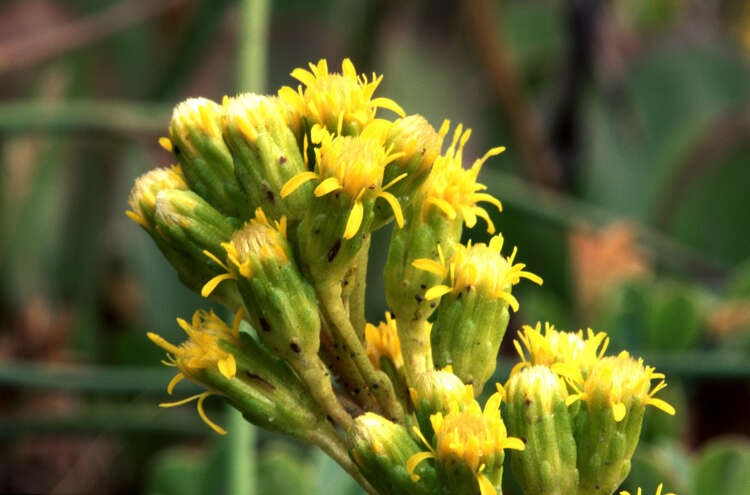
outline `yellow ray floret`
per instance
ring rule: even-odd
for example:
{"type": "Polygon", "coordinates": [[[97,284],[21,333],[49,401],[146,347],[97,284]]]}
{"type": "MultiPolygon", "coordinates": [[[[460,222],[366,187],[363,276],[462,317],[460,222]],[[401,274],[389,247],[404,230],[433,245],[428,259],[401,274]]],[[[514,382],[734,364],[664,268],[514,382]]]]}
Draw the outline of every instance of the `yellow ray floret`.
{"type": "MultiPolygon", "coordinates": [[[[171,395],[176,384],[186,377],[196,380],[199,372],[206,369],[216,369],[227,379],[235,378],[237,371],[237,364],[233,355],[220,347],[220,340],[236,345],[239,337],[239,325],[242,318],[242,312],[238,311],[231,329],[213,311],[209,312],[199,310],[194,313],[191,323],[181,319],[177,320],[179,325],[188,334],[188,339],[178,346],[171,344],[160,336],[150,332],[147,335],[153,342],[168,352],[168,358],[167,365],[177,367],[179,371],[168,384],[167,391],[171,395]]],[[[227,433],[207,418],[203,410],[203,400],[214,392],[208,391],[177,402],[160,404],[160,407],[174,407],[198,399],[198,410],[201,417],[208,425],[221,434],[227,433]]]]}
{"type": "Polygon", "coordinates": [[[553,325],[545,321],[544,334],[541,329],[541,322],[537,322],[535,327],[525,325],[518,334],[518,340],[514,340],[514,345],[522,361],[512,369],[511,375],[527,366],[540,365],[551,367],[553,371],[563,376],[574,374],[570,377],[579,381],[583,380],[583,375],[595,362],[603,357],[609,342],[609,338],[605,332],[596,333],[589,328],[585,337],[582,329],[575,333],[556,330],[553,325]],[[529,354],[528,359],[522,345],[529,354]]]}
{"type": "Polygon", "coordinates": [[[342,73],[329,73],[326,60],[322,59],[316,64],[309,63],[310,71],[300,68],[295,69],[290,75],[305,85],[304,91],[300,85],[296,91],[288,86],[282,87],[278,94],[295,111],[313,121],[319,123],[332,131],[336,128],[339,121],[355,124],[360,130],[375,118],[375,113],[379,107],[391,110],[403,117],[405,113],[396,102],[387,98],[371,98],[383,77],[373,74],[371,81],[364,75],[358,75],[351,61],[347,58],[342,63],[342,73]]]}
{"type": "Polygon", "coordinates": [[[429,458],[435,458],[438,463],[448,465],[458,462],[463,463],[476,474],[481,493],[481,495],[496,495],[496,489],[483,473],[485,465],[495,465],[504,449],[525,450],[525,445],[521,439],[507,436],[507,430],[501,417],[499,406],[504,394],[500,390],[489,398],[483,411],[475,400],[461,411],[456,403],[452,404],[451,411],[445,415],[439,412],[432,415],[430,419],[435,435],[434,445],[430,444],[415,426],[415,431],[431,451],[414,454],[407,462],[407,469],[415,482],[420,479],[414,472],[418,464],[429,458]]]}
{"type": "Polygon", "coordinates": [[[440,249],[439,252],[441,263],[428,259],[418,259],[411,264],[415,267],[436,274],[447,280],[449,285],[438,285],[431,288],[425,293],[425,298],[429,300],[436,299],[448,293],[476,289],[481,290],[488,297],[494,299],[500,298],[506,301],[514,311],[518,311],[518,302],[511,292],[512,286],[518,284],[522,277],[541,285],[543,281],[539,276],[524,270],[526,264],[520,263],[514,264],[516,250],[507,258],[500,254],[503,244],[503,238],[500,234],[491,239],[489,245],[481,243],[457,246],[449,263],[445,263],[440,249]]]}
{"type": "Polygon", "coordinates": [[[222,112],[222,107],[215,102],[209,99],[200,97],[201,98],[190,98],[178,104],[174,109],[170,126],[170,134],[171,142],[175,142],[175,132],[179,135],[181,141],[189,143],[189,139],[190,133],[196,130],[207,136],[214,138],[221,138],[221,129],[220,125],[222,112]]]}
{"type": "Polygon", "coordinates": [[[417,200],[421,206],[421,213],[423,218],[434,208],[438,208],[448,219],[455,219],[459,214],[467,227],[472,228],[476,223],[477,217],[483,218],[487,224],[487,230],[491,235],[495,230],[493,222],[484,208],[477,206],[478,202],[489,202],[502,212],[502,206],[499,200],[484,191],[486,187],[476,181],[482,166],[489,157],[497,155],[504,151],[506,147],[496,147],[489,150],[468,169],[463,169],[462,156],[464,147],[471,133],[470,129],[464,130],[460,123],[455,130],[451,144],[445,153],[437,157],[434,162],[433,167],[427,179],[420,189],[417,200]]]}
{"type": "Polygon", "coordinates": [[[156,197],[160,191],[165,190],[177,189],[184,190],[188,189],[181,167],[177,164],[167,168],[160,168],[154,169],[144,174],[137,179],[131,191],[128,203],[132,210],[126,211],[127,216],[147,229],[153,228],[149,220],[153,215],[156,204],[156,197]]]}
{"type": "Polygon", "coordinates": [[[403,215],[399,202],[387,189],[406,174],[403,174],[384,186],[382,185],[384,171],[387,164],[401,156],[403,153],[391,153],[391,149],[384,147],[383,142],[387,134],[389,123],[381,120],[376,120],[369,123],[358,137],[342,136],[335,136],[320,126],[314,126],[311,132],[311,141],[320,145],[315,149],[316,159],[316,171],[305,171],[291,178],[283,187],[280,193],[282,199],[290,195],[303,184],[312,180],[319,181],[314,190],[315,197],[322,197],[338,191],[350,200],[351,208],[343,235],[344,239],[350,239],[359,231],[364,215],[364,200],[382,198],[387,201],[393,210],[396,221],[399,227],[403,226],[403,215]]]}
{"type": "Polygon", "coordinates": [[[608,399],[613,416],[616,422],[620,422],[625,416],[631,401],[635,399],[646,405],[652,405],[671,415],[675,415],[675,409],[663,400],[653,397],[656,393],[666,387],[663,374],[655,372],[654,367],[644,366],[642,359],[634,360],[627,351],[622,351],[619,355],[602,358],[594,364],[585,380],[568,380],[577,393],[568,397],[565,404],[569,405],[579,400],[590,401],[598,394],[604,394],[608,399]],[[655,387],[651,388],[651,381],[657,379],[661,380],[655,387]]]}
{"type": "Polygon", "coordinates": [[[253,275],[253,259],[262,263],[273,262],[281,264],[290,263],[291,253],[286,241],[287,220],[285,216],[279,221],[271,223],[261,208],[257,208],[253,219],[245,223],[245,225],[234,233],[230,242],[221,244],[227,254],[227,264],[210,253],[204,250],[204,254],[224,268],[227,272],[215,276],[204,285],[201,291],[202,297],[208,297],[221,282],[241,276],[250,279],[253,275]]]}
{"type": "MultiPolygon", "coordinates": [[[[655,495],[662,495],[661,493],[663,486],[664,485],[660,483],[657,488],[655,495]]],[[[630,495],[630,492],[626,491],[622,490],[624,491],[619,491],[620,495],[630,495]]],[[[636,494],[638,495],[642,495],[642,491],[640,487],[638,487],[637,490],[636,494]]],[[[676,494],[670,492],[663,495],[674,495],[676,494]]]]}
{"type": "Polygon", "coordinates": [[[387,357],[395,364],[397,368],[403,366],[403,360],[397,328],[396,320],[392,318],[390,313],[386,311],[386,322],[380,322],[378,326],[367,323],[365,329],[365,336],[367,344],[366,350],[368,357],[375,367],[380,369],[380,361],[381,357],[387,357]]]}
{"type": "Polygon", "coordinates": [[[277,97],[247,93],[231,98],[225,97],[223,104],[223,126],[236,126],[248,142],[255,143],[259,134],[268,129],[274,131],[287,126],[284,104],[277,97]]]}

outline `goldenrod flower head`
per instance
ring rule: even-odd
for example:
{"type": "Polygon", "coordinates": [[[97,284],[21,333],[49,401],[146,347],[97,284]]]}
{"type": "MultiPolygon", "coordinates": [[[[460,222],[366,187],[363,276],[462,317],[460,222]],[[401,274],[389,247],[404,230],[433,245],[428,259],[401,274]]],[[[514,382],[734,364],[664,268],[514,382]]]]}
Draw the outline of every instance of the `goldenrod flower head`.
{"type": "Polygon", "coordinates": [[[503,396],[500,390],[489,398],[483,411],[475,401],[461,411],[455,404],[449,414],[435,413],[430,419],[435,435],[435,443],[434,447],[423,439],[431,451],[417,454],[411,457],[407,463],[407,468],[414,478],[414,470],[419,463],[429,458],[435,458],[438,464],[449,465],[460,461],[476,474],[482,495],[496,495],[496,489],[483,473],[484,467],[497,465],[505,449],[525,450],[525,446],[523,440],[513,437],[508,437],[505,425],[501,417],[499,407],[503,396]]]}
{"type": "MultiPolygon", "coordinates": [[[[150,332],[146,335],[157,345],[167,351],[168,360],[163,362],[169,366],[174,366],[180,370],[168,384],[167,391],[171,395],[176,384],[186,377],[195,379],[197,373],[208,368],[217,369],[225,378],[230,379],[235,377],[237,372],[237,364],[233,355],[220,347],[220,341],[225,341],[231,344],[237,344],[239,336],[239,325],[242,318],[242,312],[237,312],[232,329],[228,327],[213,311],[209,312],[199,310],[194,313],[191,323],[179,318],[177,322],[188,335],[188,339],[177,347],[156,334],[150,332]]],[[[203,401],[214,392],[208,391],[177,402],[160,404],[160,407],[174,407],[198,399],[198,411],[202,419],[211,427],[221,435],[227,432],[208,419],[203,410],[203,401]]]]}
{"type": "Polygon", "coordinates": [[[441,411],[448,412],[452,404],[457,404],[459,411],[474,403],[474,391],[472,385],[465,385],[452,371],[452,367],[448,366],[442,370],[434,370],[423,373],[418,376],[413,388],[409,390],[412,401],[418,408],[421,401],[427,401],[434,412],[441,411]]]}
{"type": "Polygon", "coordinates": [[[359,230],[364,214],[363,200],[381,197],[387,201],[393,209],[398,226],[403,226],[403,214],[397,198],[385,190],[404,176],[398,177],[385,186],[381,185],[386,164],[401,156],[382,145],[390,123],[378,119],[365,127],[359,136],[334,136],[320,126],[313,127],[311,134],[312,141],[321,145],[315,149],[317,172],[308,171],[298,174],[290,179],[281,190],[281,197],[285,198],[291,194],[305,182],[315,179],[319,181],[314,191],[315,197],[322,197],[335,192],[343,193],[353,203],[343,237],[350,240],[359,230]]]}
{"type": "Polygon", "coordinates": [[[452,220],[459,214],[468,228],[474,227],[477,217],[483,218],[487,223],[487,230],[491,235],[495,230],[493,222],[484,208],[477,206],[478,202],[489,202],[502,212],[502,206],[499,200],[487,193],[481,192],[487,188],[476,181],[482,166],[489,157],[497,155],[504,151],[505,147],[496,147],[489,150],[468,169],[463,169],[462,156],[464,147],[471,134],[470,128],[463,132],[463,127],[460,123],[455,130],[451,144],[445,154],[438,156],[435,160],[430,174],[418,193],[421,212],[423,219],[429,213],[432,207],[438,208],[445,216],[452,220]]]}
{"type": "Polygon", "coordinates": [[[199,132],[206,136],[214,138],[221,138],[222,134],[221,129],[221,119],[222,109],[220,105],[210,99],[202,98],[190,98],[180,103],[174,108],[170,128],[171,143],[174,143],[177,137],[183,143],[187,145],[191,142],[190,135],[193,132],[199,132]]]}
{"type": "Polygon", "coordinates": [[[645,405],[652,405],[671,415],[675,415],[675,408],[662,400],[653,397],[656,393],[666,387],[663,374],[655,372],[654,367],[644,366],[641,357],[636,361],[627,351],[623,351],[617,356],[605,357],[597,361],[591,368],[587,377],[583,381],[575,380],[569,381],[577,393],[569,396],[565,403],[569,405],[579,400],[591,401],[596,397],[604,396],[608,402],[616,422],[621,422],[634,399],[645,405]],[[655,387],[651,388],[651,381],[657,379],[661,380],[655,387]]]}
{"type": "Polygon", "coordinates": [[[550,367],[560,375],[568,376],[572,373],[578,376],[584,373],[599,359],[603,356],[610,341],[605,332],[595,333],[588,328],[586,338],[581,330],[576,333],[559,331],[546,321],[543,334],[541,330],[541,322],[537,322],[535,327],[525,325],[518,334],[518,340],[514,340],[514,345],[522,361],[513,368],[511,375],[526,366],[540,365],[550,367]],[[529,354],[527,358],[521,344],[529,354]]]}
{"type": "Polygon", "coordinates": [[[223,121],[224,125],[235,125],[250,143],[255,143],[259,134],[267,129],[273,130],[287,127],[285,107],[282,101],[273,96],[260,95],[252,93],[245,93],[232,98],[225,97],[223,101],[223,108],[224,112],[223,121]]]}
{"type": "Polygon", "coordinates": [[[413,262],[414,267],[439,275],[444,279],[448,278],[449,285],[438,285],[429,289],[424,295],[427,300],[437,299],[448,293],[459,293],[463,291],[479,290],[492,299],[504,299],[514,311],[518,311],[518,302],[511,292],[512,286],[518,284],[522,277],[541,285],[543,280],[538,276],[525,270],[525,263],[515,263],[516,248],[508,258],[502,256],[503,236],[497,235],[491,239],[489,245],[483,243],[463,245],[457,245],[449,262],[445,262],[440,249],[439,251],[441,262],[428,259],[418,259],[413,262]]]}
{"type": "Polygon", "coordinates": [[[342,73],[329,73],[326,59],[321,59],[317,65],[309,63],[310,71],[297,67],[290,75],[305,85],[304,92],[300,85],[296,91],[287,85],[280,89],[278,95],[300,114],[334,132],[338,128],[341,133],[342,127],[340,121],[344,123],[349,134],[358,132],[374,119],[378,108],[389,109],[404,117],[404,112],[398,104],[387,98],[371,98],[383,77],[373,74],[371,81],[364,75],[358,75],[351,61],[347,58],[342,61],[342,73]]]}
{"type": "MultiPolygon", "coordinates": [[[[661,493],[663,486],[664,485],[660,483],[657,488],[655,495],[662,495],[661,493]]],[[[623,490],[624,491],[620,491],[620,495],[630,495],[630,492],[623,490]]],[[[638,487],[637,490],[636,494],[638,495],[642,495],[642,491],[640,487],[638,487]]],[[[670,492],[663,495],[674,495],[676,494],[670,492]]]]}
{"type": "Polygon", "coordinates": [[[392,318],[390,313],[386,311],[386,322],[380,322],[377,327],[367,322],[365,328],[365,338],[367,342],[366,350],[368,357],[375,367],[380,369],[380,357],[388,357],[398,368],[404,365],[397,328],[396,320],[392,318]]]}
{"type": "Polygon", "coordinates": [[[393,145],[394,149],[404,154],[393,162],[405,171],[412,173],[420,173],[430,169],[440,153],[444,137],[448,130],[449,125],[447,119],[438,133],[422,115],[411,115],[394,121],[389,131],[388,142],[393,145]],[[421,157],[418,163],[420,169],[414,170],[405,170],[416,157],[421,157]]]}
{"type": "Polygon", "coordinates": [[[554,399],[557,397],[567,398],[568,395],[566,386],[562,379],[554,373],[546,366],[537,366],[529,366],[512,375],[505,388],[509,397],[515,395],[520,391],[527,397],[534,397],[544,411],[550,413],[552,410],[554,399]]]}
{"type": "Polygon", "coordinates": [[[230,242],[221,244],[226,251],[229,266],[209,252],[204,250],[204,254],[222,266],[227,272],[216,276],[207,282],[202,289],[201,293],[202,297],[208,297],[221,282],[228,279],[236,279],[237,274],[245,278],[250,278],[254,276],[253,267],[254,263],[264,264],[268,263],[289,264],[291,257],[291,252],[286,240],[286,230],[287,224],[285,216],[279,221],[271,223],[261,208],[257,208],[255,213],[255,217],[234,233],[230,242]]]}
{"type": "Polygon", "coordinates": [[[174,165],[170,167],[154,169],[142,175],[136,180],[129,197],[128,203],[132,210],[126,211],[127,216],[141,225],[148,230],[152,230],[154,226],[152,221],[156,207],[156,199],[159,192],[163,190],[177,189],[184,190],[188,189],[183,173],[179,165],[174,165]]]}

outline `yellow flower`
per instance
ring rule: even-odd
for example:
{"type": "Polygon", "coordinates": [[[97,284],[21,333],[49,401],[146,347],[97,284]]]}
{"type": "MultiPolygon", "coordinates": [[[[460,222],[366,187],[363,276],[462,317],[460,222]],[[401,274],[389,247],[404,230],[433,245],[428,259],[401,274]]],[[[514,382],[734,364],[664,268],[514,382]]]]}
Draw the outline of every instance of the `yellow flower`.
{"type": "Polygon", "coordinates": [[[390,109],[402,117],[405,115],[400,106],[389,98],[371,98],[383,78],[374,74],[371,81],[364,75],[358,75],[351,61],[347,58],[342,61],[342,73],[329,73],[326,59],[321,59],[317,65],[309,63],[310,71],[297,67],[290,75],[305,85],[304,91],[299,85],[297,91],[285,85],[279,91],[279,96],[300,114],[326,127],[332,132],[337,129],[341,132],[344,123],[349,134],[357,134],[374,119],[378,108],[390,109]]]}
{"type": "MultiPolygon", "coordinates": [[[[656,493],[655,495],[661,495],[662,487],[663,489],[663,484],[660,483],[657,488],[656,493]]],[[[630,492],[626,491],[620,491],[620,495],[630,495],[630,492]]],[[[642,491],[640,487],[638,487],[637,490],[637,495],[642,495],[642,491]]],[[[663,495],[674,495],[676,494],[670,492],[663,495]]]]}
{"type": "Polygon", "coordinates": [[[385,357],[389,358],[397,368],[403,366],[403,360],[397,328],[396,320],[392,318],[390,313],[386,311],[386,322],[380,322],[377,327],[367,322],[365,328],[365,338],[367,342],[366,351],[369,359],[377,369],[380,369],[380,358],[385,357]]]}
{"type": "Polygon", "coordinates": [[[417,259],[412,263],[414,267],[439,275],[445,280],[449,276],[449,285],[438,285],[431,288],[425,293],[425,299],[430,300],[437,299],[448,293],[476,289],[484,291],[490,299],[504,299],[514,311],[518,311],[518,302],[511,292],[511,287],[519,283],[522,277],[541,285],[543,281],[539,276],[524,270],[525,264],[521,263],[513,264],[516,254],[516,248],[507,259],[500,254],[503,244],[503,238],[500,234],[491,239],[489,245],[483,243],[463,245],[457,245],[449,263],[446,263],[439,245],[438,247],[440,262],[428,259],[417,259]]]}
{"type": "Polygon", "coordinates": [[[222,266],[227,272],[214,277],[203,286],[201,293],[202,297],[208,297],[221,282],[228,279],[236,279],[236,273],[245,278],[251,278],[253,274],[251,254],[263,260],[285,264],[290,262],[291,253],[286,242],[286,230],[287,224],[285,216],[279,221],[270,222],[261,208],[257,208],[255,213],[255,217],[234,233],[231,242],[221,244],[227,253],[227,257],[232,268],[208,251],[204,251],[204,254],[222,266]]]}
{"type": "Polygon", "coordinates": [[[352,204],[343,235],[343,239],[351,239],[360,229],[364,215],[363,199],[383,198],[390,204],[399,227],[403,226],[403,214],[398,201],[387,189],[407,174],[401,175],[386,185],[382,186],[383,176],[386,165],[403,154],[393,153],[382,145],[390,123],[377,119],[366,126],[358,137],[334,136],[320,126],[313,127],[311,134],[312,141],[321,145],[315,149],[317,172],[309,171],[298,174],[290,179],[281,190],[281,197],[286,198],[304,183],[314,179],[320,181],[314,191],[315,197],[322,197],[338,191],[347,196],[352,204]]]}
{"type": "Polygon", "coordinates": [[[167,168],[160,168],[154,169],[144,174],[137,179],[131,191],[128,203],[132,210],[126,211],[127,216],[148,230],[152,230],[154,226],[152,222],[156,204],[156,197],[160,191],[171,189],[188,190],[181,167],[177,164],[167,168]]]}
{"type": "Polygon", "coordinates": [[[569,396],[566,401],[566,405],[570,405],[578,400],[591,401],[596,395],[603,394],[607,398],[615,421],[620,422],[625,416],[632,399],[636,399],[645,405],[651,405],[671,415],[675,415],[675,409],[663,400],[653,397],[656,393],[666,387],[663,374],[655,372],[654,367],[644,366],[642,359],[634,360],[627,351],[622,351],[617,357],[611,356],[602,358],[594,364],[585,380],[568,380],[577,393],[569,396]],[[651,388],[651,380],[662,379],[655,387],[651,388]]]}
{"type": "MultiPolygon", "coordinates": [[[[225,378],[230,379],[235,377],[237,372],[237,365],[234,356],[221,348],[219,343],[223,340],[232,344],[236,344],[239,336],[239,325],[242,318],[242,311],[238,312],[235,318],[233,328],[229,328],[213,311],[209,312],[199,310],[194,313],[191,323],[179,318],[177,322],[188,335],[188,340],[177,346],[173,345],[155,333],[146,333],[150,340],[167,351],[168,361],[163,361],[165,365],[177,367],[179,371],[168,384],[167,391],[171,395],[176,384],[186,377],[195,379],[197,373],[207,368],[217,369],[225,378]]],[[[177,402],[160,404],[160,407],[174,407],[198,399],[198,412],[202,419],[212,428],[222,435],[227,432],[207,418],[203,408],[203,403],[208,396],[215,393],[211,391],[207,391],[177,402]]]]}
{"type": "MultiPolygon", "coordinates": [[[[417,203],[421,205],[421,215],[424,220],[433,207],[437,208],[447,217],[452,220],[460,215],[467,227],[472,228],[476,223],[477,217],[483,218],[487,223],[487,230],[491,235],[495,230],[493,222],[484,208],[477,206],[478,202],[489,202],[502,212],[502,206],[499,200],[484,191],[487,187],[476,181],[482,166],[489,157],[497,155],[504,151],[506,147],[496,147],[489,150],[468,169],[463,169],[462,156],[464,147],[471,134],[470,128],[463,131],[463,127],[460,123],[454,132],[452,143],[444,154],[439,156],[435,159],[431,172],[417,194],[417,203]]],[[[445,124],[440,133],[448,131],[445,124]]]]}
{"type": "MultiPolygon", "coordinates": [[[[222,135],[220,126],[222,110],[221,106],[208,98],[190,98],[185,101],[178,104],[174,109],[170,126],[170,143],[175,143],[179,134],[179,141],[188,144],[192,141],[189,136],[193,130],[199,130],[206,136],[214,138],[221,138],[222,135]]],[[[163,142],[163,147],[167,142],[163,142]]]]}
{"type": "Polygon", "coordinates": [[[475,473],[482,495],[495,495],[496,491],[492,483],[483,473],[485,466],[495,466],[505,449],[525,450],[525,446],[523,440],[513,437],[508,437],[505,425],[500,415],[499,405],[503,397],[502,388],[488,399],[483,412],[476,400],[460,411],[456,402],[446,416],[439,412],[432,415],[430,419],[435,435],[435,444],[433,448],[415,427],[415,431],[431,451],[414,454],[407,462],[407,469],[415,482],[420,478],[414,474],[415,467],[426,459],[435,458],[439,465],[450,465],[459,462],[464,464],[475,473]]]}
{"type": "Polygon", "coordinates": [[[511,376],[525,366],[541,365],[549,367],[561,376],[567,376],[574,373],[574,378],[581,377],[597,360],[602,358],[609,342],[607,334],[603,332],[595,333],[589,328],[585,339],[582,330],[576,333],[559,331],[546,321],[543,335],[541,329],[541,322],[537,322],[535,327],[525,325],[518,334],[519,340],[514,340],[514,345],[522,361],[513,368],[511,376]],[[520,344],[525,347],[529,354],[528,360],[520,344]]]}
{"type": "Polygon", "coordinates": [[[464,384],[453,372],[453,368],[449,365],[441,370],[432,370],[419,375],[413,387],[409,388],[410,396],[415,407],[419,408],[422,401],[427,401],[434,412],[443,409],[448,412],[450,407],[458,407],[459,411],[473,404],[475,396],[473,386],[464,384]]]}

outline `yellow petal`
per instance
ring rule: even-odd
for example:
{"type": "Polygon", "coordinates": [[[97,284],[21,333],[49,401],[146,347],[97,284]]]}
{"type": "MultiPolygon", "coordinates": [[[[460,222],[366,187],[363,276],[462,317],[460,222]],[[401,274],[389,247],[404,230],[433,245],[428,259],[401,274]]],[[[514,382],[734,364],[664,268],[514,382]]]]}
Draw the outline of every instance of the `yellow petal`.
{"type": "Polygon", "coordinates": [[[437,299],[448,293],[452,291],[451,287],[444,285],[438,285],[431,288],[426,292],[424,296],[426,300],[432,300],[437,299]]]}
{"type": "Polygon", "coordinates": [[[218,360],[217,366],[220,372],[225,378],[229,379],[233,378],[236,374],[237,369],[235,360],[233,355],[229,354],[226,358],[218,360]]]}
{"type": "Polygon", "coordinates": [[[512,437],[507,437],[503,442],[503,449],[510,449],[522,451],[525,450],[525,446],[524,442],[520,438],[512,437]]]}
{"type": "Polygon", "coordinates": [[[295,68],[290,75],[294,78],[298,80],[307,86],[313,85],[315,81],[315,76],[310,72],[304,69],[300,68],[295,68]]]}
{"type": "Polygon", "coordinates": [[[205,255],[221,266],[223,268],[228,271],[229,271],[229,269],[227,265],[212,253],[207,250],[203,250],[203,254],[205,255]]]}
{"type": "Polygon", "coordinates": [[[445,213],[448,218],[452,220],[456,218],[457,213],[451,204],[444,200],[440,198],[431,198],[433,197],[427,199],[426,204],[433,204],[445,213]]]}
{"type": "Polygon", "coordinates": [[[525,278],[541,286],[543,283],[543,279],[537,275],[530,272],[524,271],[522,271],[518,274],[520,278],[521,277],[525,278]]]}
{"type": "Polygon", "coordinates": [[[649,398],[646,402],[647,405],[652,405],[657,408],[671,415],[675,415],[676,411],[675,408],[663,400],[655,398],[649,398]]]}
{"type": "Polygon", "coordinates": [[[612,405],[613,418],[614,418],[616,422],[620,422],[624,417],[626,413],[626,408],[625,404],[620,402],[612,405]]]}
{"type": "Polygon", "coordinates": [[[379,97],[381,98],[376,98],[371,101],[372,106],[391,110],[403,118],[406,115],[403,109],[394,101],[388,98],[379,97]]]}
{"type": "Polygon", "coordinates": [[[514,312],[517,312],[519,308],[519,304],[517,300],[511,293],[501,290],[495,294],[497,298],[502,299],[508,303],[514,312]]]}
{"type": "Polygon", "coordinates": [[[159,335],[152,332],[147,332],[147,336],[150,340],[163,349],[174,354],[179,354],[179,348],[176,346],[168,342],[163,338],[159,335]]]}
{"type": "Polygon", "coordinates": [[[412,261],[412,266],[418,269],[432,273],[437,275],[441,277],[441,278],[445,278],[446,274],[446,268],[440,263],[436,261],[429,259],[425,259],[423,258],[412,261]]]}
{"type": "Polygon", "coordinates": [[[356,201],[352,209],[347,222],[343,236],[344,239],[350,239],[354,237],[357,233],[361,225],[363,217],[364,211],[363,205],[360,201],[356,201]]]}
{"type": "Polygon", "coordinates": [[[199,398],[203,396],[203,392],[202,394],[197,394],[181,400],[175,402],[165,403],[159,403],[159,407],[165,408],[169,408],[179,406],[187,403],[199,398]]]}
{"type": "Polygon", "coordinates": [[[407,461],[406,466],[407,470],[411,476],[412,480],[416,482],[421,478],[417,475],[413,473],[418,464],[427,459],[436,457],[432,452],[421,452],[411,456],[407,461]]]}
{"type": "Polygon", "coordinates": [[[235,278],[234,274],[230,273],[226,273],[215,276],[211,279],[202,287],[201,292],[202,297],[208,297],[216,288],[219,284],[225,280],[235,278]]]}
{"type": "Polygon", "coordinates": [[[282,188],[280,193],[282,200],[291,194],[300,187],[304,183],[319,177],[315,172],[308,171],[306,172],[302,172],[296,175],[287,181],[282,188]]]}
{"type": "Polygon", "coordinates": [[[169,383],[167,389],[168,394],[171,395],[175,386],[186,376],[184,374],[180,372],[172,378],[169,383]]]}
{"type": "Polygon", "coordinates": [[[149,229],[149,225],[147,221],[140,215],[138,213],[128,210],[124,213],[132,220],[133,220],[139,224],[143,227],[148,230],[149,229]]]}
{"type": "Polygon", "coordinates": [[[400,205],[398,201],[394,195],[386,191],[381,191],[377,196],[386,200],[392,208],[396,222],[399,228],[403,228],[404,222],[404,218],[402,210],[400,205]]]}
{"type": "Polygon", "coordinates": [[[161,137],[157,140],[161,147],[167,151],[172,152],[173,150],[173,146],[171,140],[167,137],[161,137]]]}
{"type": "Polygon", "coordinates": [[[321,197],[334,191],[342,188],[342,186],[339,182],[337,178],[333,177],[329,177],[321,182],[314,190],[314,195],[317,197],[321,197]]]}
{"type": "Polygon", "coordinates": [[[279,97],[285,102],[294,108],[296,108],[304,106],[304,100],[300,94],[296,91],[290,87],[284,85],[278,92],[279,97]]]}
{"type": "Polygon", "coordinates": [[[477,216],[484,219],[487,224],[487,233],[491,235],[495,233],[495,226],[488,213],[483,208],[475,207],[474,210],[477,216]]]}
{"type": "Polygon", "coordinates": [[[197,406],[197,408],[199,415],[204,422],[218,433],[222,435],[226,435],[227,431],[217,425],[208,418],[203,408],[203,403],[207,397],[211,395],[211,392],[205,392],[200,395],[197,406]]]}
{"type": "Polygon", "coordinates": [[[343,75],[348,77],[352,77],[356,79],[357,75],[355,68],[353,64],[349,58],[345,58],[342,62],[342,71],[343,75]]]}
{"type": "Polygon", "coordinates": [[[586,396],[582,393],[578,394],[569,395],[566,399],[565,402],[565,406],[569,406],[579,400],[581,400],[586,396]]]}

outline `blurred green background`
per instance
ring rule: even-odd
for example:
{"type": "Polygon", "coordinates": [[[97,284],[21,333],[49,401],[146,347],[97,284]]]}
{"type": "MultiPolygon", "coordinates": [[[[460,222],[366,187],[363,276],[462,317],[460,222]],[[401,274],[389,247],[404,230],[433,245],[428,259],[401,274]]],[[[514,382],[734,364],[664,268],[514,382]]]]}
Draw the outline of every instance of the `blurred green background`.
{"type": "MultiPolygon", "coordinates": [[[[0,492],[198,494],[360,493],[352,481],[323,455],[264,432],[243,429],[216,398],[208,403],[209,413],[231,433],[222,439],[200,421],[193,407],[159,410],[171,372],[158,364],[163,353],[144,337],[147,330],[175,339],[180,334],[174,320],[208,304],[184,288],[146,234],[123,214],[131,185],[138,174],[171,161],[155,140],[166,133],[172,106],[188,96],[220,97],[247,89],[292,84],[291,69],[325,57],[333,68],[350,56],[359,71],[386,75],[377,94],[395,99],[409,113],[423,113],[437,128],[445,117],[474,129],[464,158],[469,162],[494,145],[505,144],[509,151],[489,161],[479,178],[505,205],[494,222],[531,270],[545,277],[544,287],[519,286],[520,311],[513,316],[500,358],[497,379],[503,382],[515,361],[511,340],[520,325],[546,319],[563,329],[594,328],[611,333],[611,352],[626,348],[667,374],[670,386],[662,396],[679,409],[675,419],[650,409],[627,489],[640,484],[648,495],[663,480],[666,489],[683,495],[750,494],[750,218],[750,0],[467,0],[463,1],[231,0],[6,0],[0,3],[0,461],[0,492]]],[[[385,309],[381,278],[389,233],[374,236],[368,296],[368,319],[377,322],[385,309]]],[[[506,494],[519,494],[508,469],[506,494]]],[[[466,236],[487,239],[481,226],[466,236]]]]}

